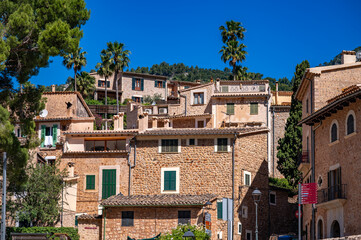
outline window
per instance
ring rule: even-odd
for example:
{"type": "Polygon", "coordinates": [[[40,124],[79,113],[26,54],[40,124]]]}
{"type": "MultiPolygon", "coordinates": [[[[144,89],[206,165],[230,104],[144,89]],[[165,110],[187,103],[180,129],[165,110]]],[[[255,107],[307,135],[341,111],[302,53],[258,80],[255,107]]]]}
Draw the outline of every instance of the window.
{"type": "Polygon", "coordinates": [[[265,85],[260,85],[259,88],[260,93],[261,92],[265,92],[266,89],[264,88],[266,88],[265,85]]]}
{"type": "MultiPolygon", "coordinates": [[[[98,80],[98,87],[105,87],[105,80],[98,80]]],[[[107,88],[110,87],[110,81],[107,81],[107,88]]]]}
{"type": "Polygon", "coordinates": [[[75,226],[78,226],[78,216],[76,214],[75,219],[75,226]]]}
{"type": "Polygon", "coordinates": [[[338,139],[338,127],[337,122],[334,122],[331,127],[331,143],[337,141],[338,139]]]}
{"type": "Polygon", "coordinates": [[[155,80],[155,87],[160,88],[165,88],[165,81],[155,80]]]}
{"type": "Polygon", "coordinates": [[[96,141],[86,140],[85,143],[85,151],[113,151],[126,150],[126,140],[100,140],[96,141]]]}
{"type": "Polygon", "coordinates": [[[191,211],[178,211],[178,224],[190,224],[191,216],[191,211]]]}
{"type": "Polygon", "coordinates": [[[134,226],[134,211],[122,211],[122,226],[134,226]]]}
{"type": "Polygon", "coordinates": [[[205,120],[200,120],[196,122],[197,124],[196,128],[204,128],[205,126],[205,120]]]}
{"type": "Polygon", "coordinates": [[[250,103],[250,114],[253,115],[258,115],[258,103],[250,103]]]}
{"type": "Polygon", "coordinates": [[[229,91],[228,86],[221,86],[221,92],[228,92],[229,91]]]}
{"type": "Polygon", "coordinates": [[[204,104],[204,93],[194,93],[194,104],[204,104]]]}
{"type": "Polygon", "coordinates": [[[132,90],[141,91],[145,90],[144,89],[144,79],[138,78],[133,78],[132,81],[132,90]]]}
{"type": "Polygon", "coordinates": [[[86,175],[86,190],[94,190],[95,188],[95,175],[86,175]]]}
{"type": "Polygon", "coordinates": [[[237,232],[240,236],[242,233],[242,226],[241,222],[238,222],[238,226],[237,230],[238,230],[237,232]]]}
{"type": "Polygon", "coordinates": [[[329,201],[332,200],[339,198],[340,198],[343,193],[341,178],[341,167],[339,167],[337,168],[329,171],[328,174],[328,192],[327,196],[329,201]]]}
{"type": "Polygon", "coordinates": [[[143,97],[134,97],[133,95],[132,99],[133,101],[139,103],[143,103],[143,97]]]}
{"type": "Polygon", "coordinates": [[[189,139],[188,141],[188,145],[191,146],[197,145],[196,144],[196,143],[195,139],[189,139]]]}
{"type": "Polygon", "coordinates": [[[252,240],[252,231],[248,230],[246,230],[246,240],[252,240]]]}
{"type": "Polygon", "coordinates": [[[269,196],[269,200],[271,205],[276,205],[276,193],[274,192],[270,192],[269,196]]]}
{"type": "Polygon", "coordinates": [[[251,173],[247,171],[244,171],[244,185],[249,186],[251,185],[251,173]]]}
{"type": "Polygon", "coordinates": [[[57,142],[57,132],[58,126],[59,125],[55,124],[51,127],[45,125],[41,125],[41,141],[42,139],[41,147],[54,147],[57,142]]]}
{"type": "Polygon", "coordinates": [[[219,152],[228,152],[228,138],[218,138],[217,141],[217,146],[216,151],[219,152]]]}
{"type": "Polygon", "coordinates": [[[244,218],[248,218],[248,207],[246,206],[242,206],[242,217],[244,218]]]}
{"type": "Polygon", "coordinates": [[[234,103],[227,103],[227,114],[230,115],[234,115],[234,103]]]}
{"type": "Polygon", "coordinates": [[[103,169],[102,182],[102,199],[107,199],[107,198],[116,194],[116,169],[103,169]]]}
{"type": "Polygon", "coordinates": [[[346,135],[347,135],[351,134],[355,132],[355,116],[353,112],[354,111],[350,111],[347,117],[346,124],[346,135]]]}
{"type": "Polygon", "coordinates": [[[161,153],[177,153],[178,151],[178,139],[162,139],[161,142],[161,153]]]}
{"type": "Polygon", "coordinates": [[[176,171],[164,171],[164,191],[176,191],[176,171]]]}
{"type": "Polygon", "coordinates": [[[217,219],[223,219],[223,204],[222,200],[218,200],[220,201],[217,201],[217,219]]]}
{"type": "Polygon", "coordinates": [[[190,86],[184,86],[184,89],[186,89],[190,88],[190,86]]]}

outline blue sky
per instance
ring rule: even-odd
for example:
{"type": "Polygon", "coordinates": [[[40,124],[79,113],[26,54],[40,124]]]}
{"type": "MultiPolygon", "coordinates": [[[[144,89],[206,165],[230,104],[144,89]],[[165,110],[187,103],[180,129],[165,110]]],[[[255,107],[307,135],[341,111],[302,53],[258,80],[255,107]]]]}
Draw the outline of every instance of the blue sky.
{"type": "MultiPolygon", "coordinates": [[[[127,49],[132,51],[130,67],[145,66],[151,66],[165,61],[169,63],[180,63],[207,68],[224,69],[227,65],[221,61],[219,51],[222,46],[219,27],[229,20],[241,21],[246,30],[244,43],[247,47],[248,54],[243,66],[248,67],[249,71],[262,73],[266,76],[277,78],[285,77],[292,78],[295,66],[303,60],[307,59],[312,66],[328,61],[343,50],[351,50],[361,45],[361,0],[325,1],[310,0],[296,1],[280,1],[276,0],[268,1],[253,0],[217,1],[210,0],[206,1],[187,0],[179,1],[137,1],[85,0],[91,12],[90,19],[83,28],[84,36],[80,44],[87,53],[88,64],[83,70],[90,71],[100,59],[99,55],[101,50],[106,48],[106,42],[117,41],[124,43],[127,49]]],[[[57,56],[48,68],[42,69],[39,74],[31,79],[32,83],[44,85],[61,84],[65,82],[68,76],[73,76],[73,72],[65,68],[61,63],[62,59],[57,56]]]]}

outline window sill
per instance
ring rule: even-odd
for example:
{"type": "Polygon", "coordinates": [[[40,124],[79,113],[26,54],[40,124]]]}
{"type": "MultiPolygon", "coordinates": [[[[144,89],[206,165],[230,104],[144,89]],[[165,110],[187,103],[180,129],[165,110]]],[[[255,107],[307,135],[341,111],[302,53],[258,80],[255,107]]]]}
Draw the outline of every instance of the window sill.
{"type": "Polygon", "coordinates": [[[354,132],[348,135],[344,136],[344,139],[347,139],[351,137],[356,135],[356,132],[354,132]]]}
{"type": "Polygon", "coordinates": [[[204,103],[202,104],[192,104],[192,106],[199,106],[206,105],[204,103]]]}
{"type": "Polygon", "coordinates": [[[328,144],[330,146],[332,146],[337,144],[341,141],[337,140],[333,142],[328,144]]]}
{"type": "Polygon", "coordinates": [[[230,153],[230,151],[215,151],[215,153],[230,153]]]}
{"type": "Polygon", "coordinates": [[[162,154],[179,154],[181,152],[159,152],[162,154]]]}
{"type": "Polygon", "coordinates": [[[175,190],[164,190],[160,193],[163,194],[179,194],[179,191],[175,190]]]}

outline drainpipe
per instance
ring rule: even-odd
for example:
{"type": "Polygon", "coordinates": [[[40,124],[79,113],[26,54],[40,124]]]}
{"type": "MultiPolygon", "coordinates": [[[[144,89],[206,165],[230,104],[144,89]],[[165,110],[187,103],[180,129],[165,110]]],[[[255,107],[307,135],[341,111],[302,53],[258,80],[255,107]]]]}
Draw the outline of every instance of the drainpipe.
{"type": "Polygon", "coordinates": [[[131,148],[131,144],[129,144],[129,148],[130,148],[127,159],[128,160],[129,170],[129,174],[128,185],[129,183],[128,192],[128,196],[132,195],[131,194],[131,169],[135,167],[136,165],[136,139],[134,136],[134,165],[131,164],[130,159],[131,148]]]}
{"type": "Polygon", "coordinates": [[[234,137],[232,145],[233,145],[232,148],[232,232],[232,240],[234,239],[234,204],[235,196],[234,198],[235,192],[235,142],[237,137],[237,133],[234,133],[234,137]]]}
{"type": "Polygon", "coordinates": [[[275,113],[275,107],[272,108],[272,139],[273,143],[272,150],[272,176],[275,177],[274,175],[275,163],[275,135],[274,137],[275,129],[275,116],[274,111],[275,113]]]}
{"type": "Polygon", "coordinates": [[[185,106],[185,110],[184,113],[186,117],[187,115],[187,96],[183,95],[180,94],[180,91],[178,91],[179,96],[185,98],[185,103],[184,108],[185,106]]]}
{"type": "Polygon", "coordinates": [[[104,221],[103,236],[103,240],[106,240],[106,208],[105,206],[103,210],[104,214],[104,221]]]}
{"type": "MultiPolygon", "coordinates": [[[[266,114],[267,128],[270,129],[269,114],[270,108],[270,104],[269,102],[271,98],[270,99],[271,94],[270,92],[270,88],[268,85],[268,95],[266,101],[267,101],[266,114]]],[[[267,159],[270,166],[270,151],[271,151],[270,146],[270,134],[272,133],[268,132],[267,135],[267,159]]],[[[268,168],[270,171],[270,167],[269,165],[268,168]]]]}

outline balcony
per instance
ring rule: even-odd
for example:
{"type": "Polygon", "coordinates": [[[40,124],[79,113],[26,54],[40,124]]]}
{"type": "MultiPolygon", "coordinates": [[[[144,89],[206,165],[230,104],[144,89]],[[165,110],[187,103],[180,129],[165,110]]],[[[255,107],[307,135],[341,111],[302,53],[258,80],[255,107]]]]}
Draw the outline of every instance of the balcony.
{"type": "MultiPolygon", "coordinates": [[[[113,115],[117,114],[117,106],[115,105],[88,105],[89,109],[94,113],[100,115],[102,115],[106,113],[109,114],[113,114],[113,115]]],[[[126,106],[120,106],[120,112],[126,112],[126,106]]]]}
{"type": "Polygon", "coordinates": [[[319,207],[323,207],[327,209],[330,209],[339,207],[343,206],[346,201],[346,190],[347,185],[345,184],[339,184],[341,185],[337,185],[322,189],[317,192],[318,200],[317,206],[319,207]]]}
{"type": "Polygon", "coordinates": [[[298,167],[298,171],[299,169],[302,173],[303,171],[304,170],[309,170],[310,166],[310,159],[309,155],[310,151],[308,150],[304,151],[303,151],[299,154],[297,163],[298,167]]]}

